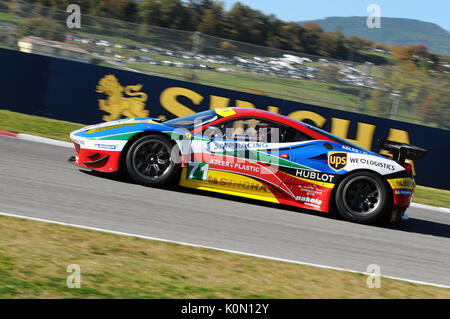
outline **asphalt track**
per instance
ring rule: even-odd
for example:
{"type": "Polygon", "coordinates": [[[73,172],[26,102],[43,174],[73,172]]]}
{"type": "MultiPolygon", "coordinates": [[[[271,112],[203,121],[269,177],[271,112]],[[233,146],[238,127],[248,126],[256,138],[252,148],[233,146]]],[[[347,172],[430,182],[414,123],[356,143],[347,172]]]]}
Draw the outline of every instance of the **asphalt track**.
{"type": "Polygon", "coordinates": [[[14,214],[159,238],[256,254],[365,272],[369,264],[379,264],[382,275],[390,276],[450,286],[450,213],[414,208],[408,210],[410,220],[394,227],[386,227],[359,225],[296,209],[278,208],[265,203],[237,200],[230,197],[186,190],[166,190],[150,188],[79,170],[66,160],[75,153],[71,149],[0,136],[0,212],[14,214]]]}

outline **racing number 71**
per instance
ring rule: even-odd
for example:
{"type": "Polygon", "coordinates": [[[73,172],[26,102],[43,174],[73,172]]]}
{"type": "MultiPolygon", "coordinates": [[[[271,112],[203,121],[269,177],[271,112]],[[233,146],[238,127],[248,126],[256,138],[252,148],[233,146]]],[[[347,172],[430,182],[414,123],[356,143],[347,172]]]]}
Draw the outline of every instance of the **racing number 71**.
{"type": "Polygon", "coordinates": [[[198,180],[205,181],[207,178],[209,165],[208,163],[198,162],[192,162],[188,164],[187,171],[187,179],[194,180],[198,180]]]}

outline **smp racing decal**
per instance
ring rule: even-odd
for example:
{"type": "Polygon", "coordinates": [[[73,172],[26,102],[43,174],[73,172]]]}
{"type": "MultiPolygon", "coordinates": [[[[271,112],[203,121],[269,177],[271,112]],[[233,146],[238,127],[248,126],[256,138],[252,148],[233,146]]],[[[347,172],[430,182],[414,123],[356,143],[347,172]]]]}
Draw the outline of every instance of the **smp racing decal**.
{"type": "Polygon", "coordinates": [[[268,147],[268,143],[264,142],[223,142],[211,141],[207,143],[206,149],[210,152],[227,151],[244,150],[248,150],[267,149],[268,147]]]}
{"type": "Polygon", "coordinates": [[[347,164],[347,153],[345,152],[329,152],[328,155],[328,164],[333,170],[338,171],[344,169],[347,164]]]}

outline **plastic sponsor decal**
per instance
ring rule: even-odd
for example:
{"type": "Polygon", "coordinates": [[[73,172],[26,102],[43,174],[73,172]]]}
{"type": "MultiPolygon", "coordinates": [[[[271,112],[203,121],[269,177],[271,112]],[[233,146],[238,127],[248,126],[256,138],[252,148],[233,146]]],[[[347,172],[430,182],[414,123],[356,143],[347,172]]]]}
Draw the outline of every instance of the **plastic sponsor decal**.
{"type": "Polygon", "coordinates": [[[253,162],[239,162],[237,161],[233,162],[225,161],[220,159],[214,158],[212,158],[208,163],[218,167],[226,169],[241,170],[247,172],[256,173],[260,173],[261,169],[260,165],[252,163],[253,162]]]}

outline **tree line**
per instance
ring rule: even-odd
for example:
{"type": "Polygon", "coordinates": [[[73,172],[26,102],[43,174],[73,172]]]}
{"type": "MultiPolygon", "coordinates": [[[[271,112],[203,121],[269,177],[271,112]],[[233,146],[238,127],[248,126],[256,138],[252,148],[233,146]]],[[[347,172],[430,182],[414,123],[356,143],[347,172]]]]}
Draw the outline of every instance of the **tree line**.
{"type": "MultiPolygon", "coordinates": [[[[394,68],[383,68],[381,74],[375,75],[382,79],[377,82],[378,89],[373,92],[370,103],[373,108],[378,110],[381,116],[386,116],[392,103],[391,93],[400,92],[404,103],[408,103],[408,109],[421,115],[427,122],[436,124],[442,127],[448,127],[449,113],[447,109],[450,96],[448,89],[449,73],[443,73],[443,62],[450,63],[450,57],[433,54],[423,45],[398,46],[379,44],[357,36],[346,37],[338,30],[326,32],[317,24],[309,23],[302,26],[295,22],[285,22],[272,14],[268,15],[237,2],[227,12],[222,2],[211,0],[144,0],[140,1],[124,0],[77,0],[82,13],[149,25],[188,31],[197,31],[210,35],[233,40],[276,48],[332,58],[362,62],[369,61],[379,64],[389,63],[396,64],[394,68]],[[390,51],[393,57],[388,60],[380,56],[364,53],[366,48],[376,48],[390,51]]],[[[72,0],[28,0],[28,2],[65,10],[72,0]]],[[[331,75],[337,76],[337,69],[324,67],[326,81],[330,81],[331,75]]],[[[23,26],[31,29],[24,34],[29,34],[35,29],[34,24],[27,23],[23,26]]],[[[57,30],[56,26],[44,29],[50,32],[57,30]]]]}
{"type": "MultiPolygon", "coordinates": [[[[378,46],[374,43],[358,37],[345,38],[340,31],[324,32],[318,24],[310,23],[302,26],[295,22],[287,22],[279,19],[273,14],[268,15],[238,2],[234,4],[230,10],[226,11],[222,2],[210,0],[145,0],[141,1],[125,0],[79,0],[75,3],[80,5],[82,13],[123,20],[130,22],[190,31],[197,31],[210,35],[248,43],[272,47],[279,49],[295,51],[327,57],[341,59],[347,59],[364,46],[378,46]]],[[[61,9],[65,9],[73,0],[29,0],[28,2],[61,9]]]]}

